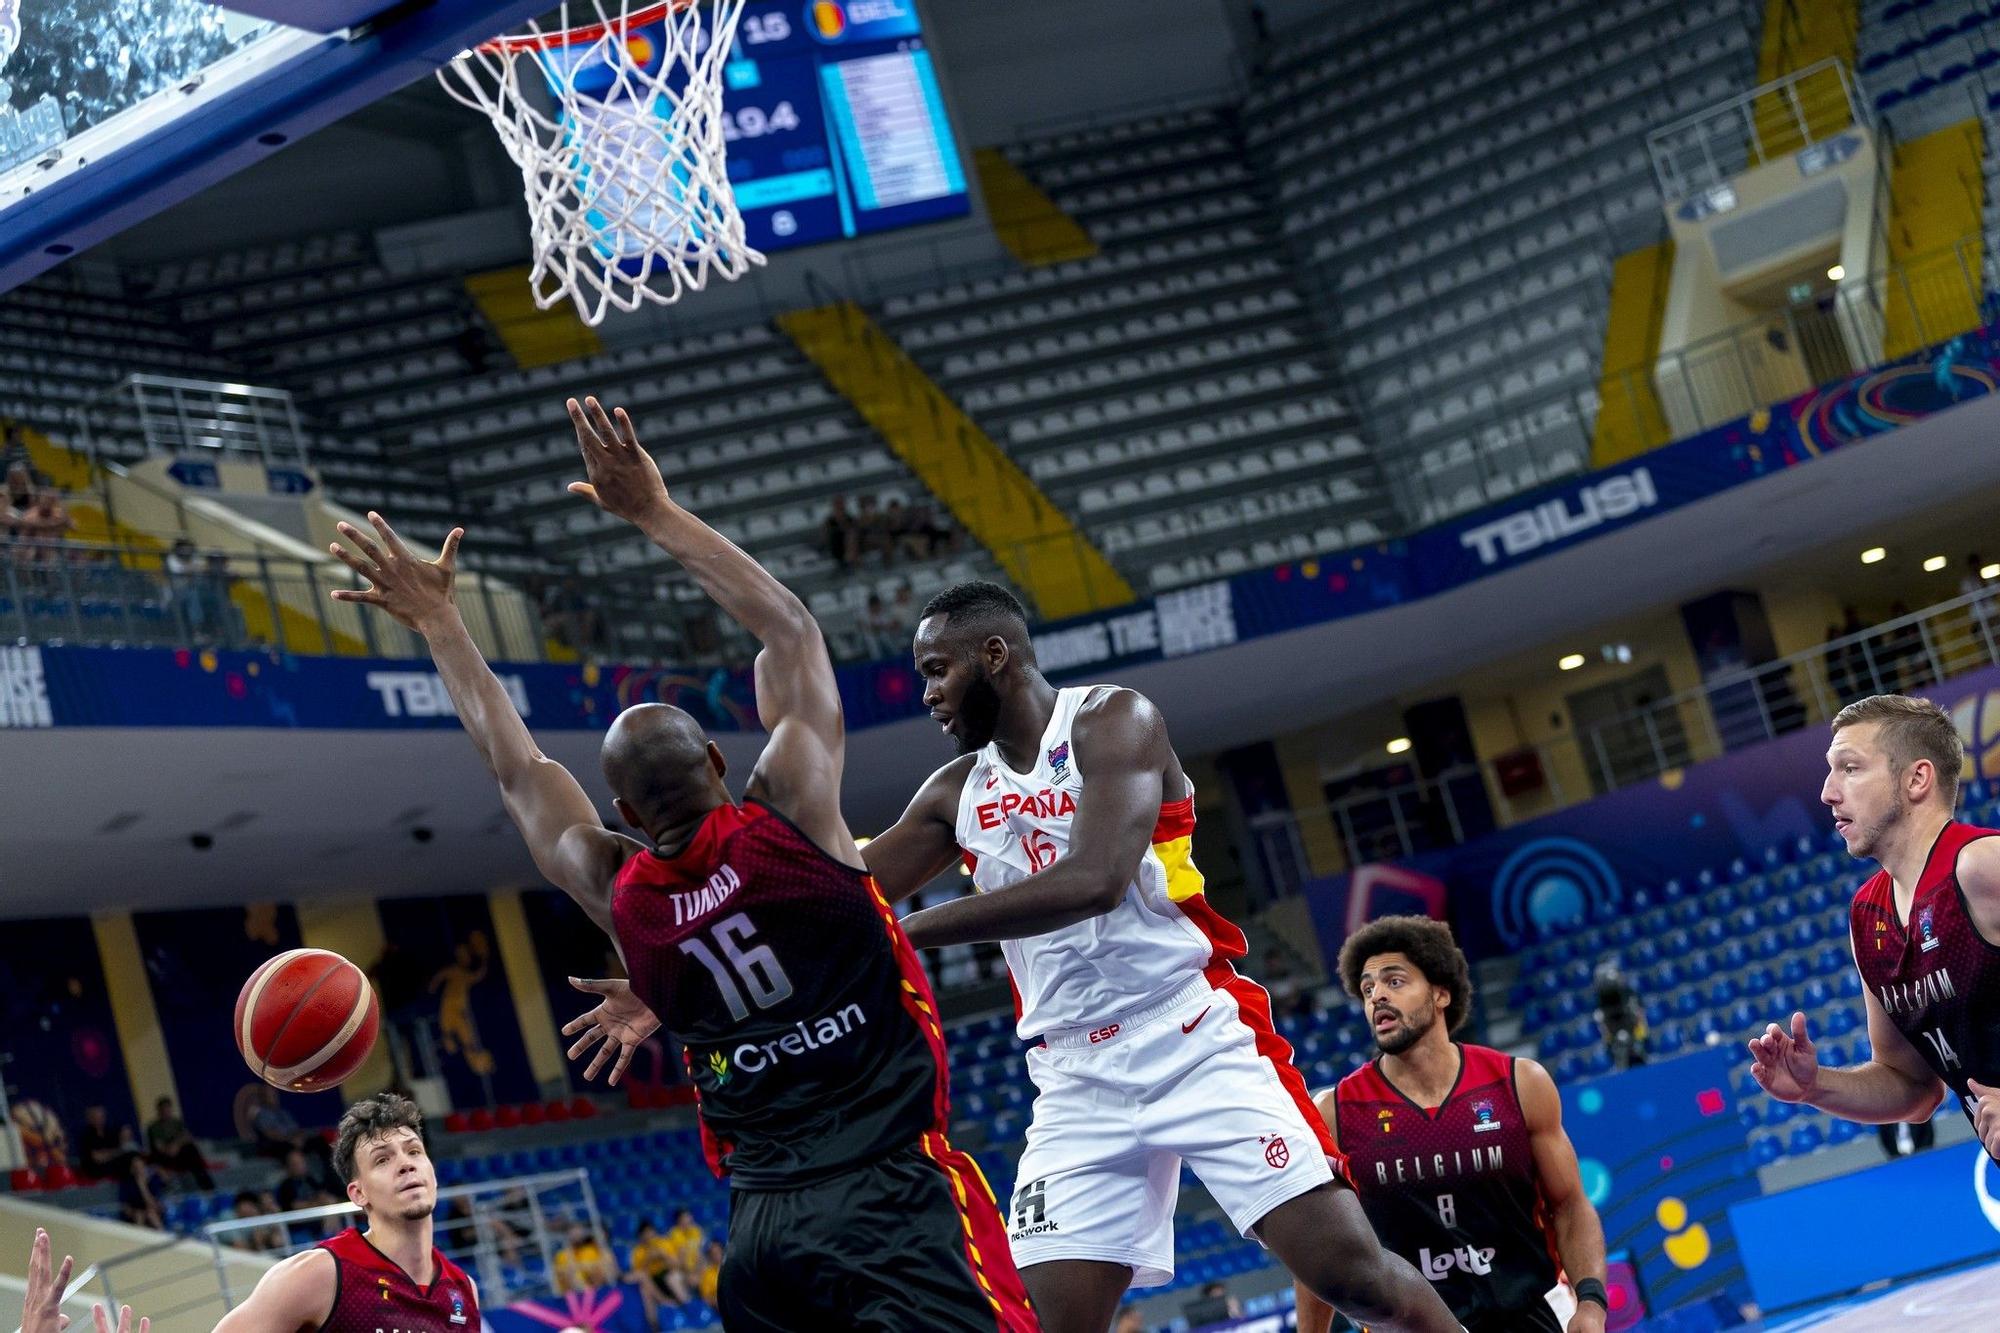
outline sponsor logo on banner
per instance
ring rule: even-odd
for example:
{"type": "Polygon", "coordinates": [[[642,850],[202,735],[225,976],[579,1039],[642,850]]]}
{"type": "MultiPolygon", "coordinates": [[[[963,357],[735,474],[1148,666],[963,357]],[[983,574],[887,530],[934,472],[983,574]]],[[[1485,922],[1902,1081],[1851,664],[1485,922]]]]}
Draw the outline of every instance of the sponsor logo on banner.
{"type": "MultiPolygon", "coordinates": [[[[370,671],[365,679],[368,687],[378,693],[386,716],[421,718],[456,717],[456,710],[445,685],[438,673],[415,671],[370,671]]],[[[518,675],[497,673],[497,679],[524,720],[531,712],[524,680],[518,675]]]]}
{"type": "Polygon", "coordinates": [[[1660,501],[1648,468],[1641,467],[1582,487],[1573,498],[1558,497],[1465,531],[1459,538],[1461,547],[1477,551],[1482,566],[1492,566],[1656,506],[1660,501]]]}
{"type": "Polygon", "coordinates": [[[53,727],[53,716],[47,688],[41,648],[29,646],[0,648],[0,728],[26,729],[53,727]]]}
{"type": "Polygon", "coordinates": [[[1231,584],[1224,580],[1162,595],[1156,599],[1162,654],[1170,658],[1237,643],[1238,632],[1233,609],[1231,584]]]}

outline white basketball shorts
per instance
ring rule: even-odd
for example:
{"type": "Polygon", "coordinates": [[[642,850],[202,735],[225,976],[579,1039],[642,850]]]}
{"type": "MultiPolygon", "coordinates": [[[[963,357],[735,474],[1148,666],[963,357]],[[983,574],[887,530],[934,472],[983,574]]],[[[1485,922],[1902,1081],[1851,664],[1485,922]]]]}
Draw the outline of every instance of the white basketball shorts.
{"type": "Polygon", "coordinates": [[[1174,1271],[1173,1221],[1182,1163],[1187,1163],[1244,1235],[1277,1206],[1333,1179],[1337,1152],[1283,1041],[1272,1028],[1268,998],[1262,988],[1219,965],[1162,1001],[1089,1027],[1052,1032],[1028,1052],[1029,1072],[1039,1090],[1006,1221],[1017,1268],[1067,1258],[1129,1265],[1136,1288],[1168,1284],[1174,1271]]]}

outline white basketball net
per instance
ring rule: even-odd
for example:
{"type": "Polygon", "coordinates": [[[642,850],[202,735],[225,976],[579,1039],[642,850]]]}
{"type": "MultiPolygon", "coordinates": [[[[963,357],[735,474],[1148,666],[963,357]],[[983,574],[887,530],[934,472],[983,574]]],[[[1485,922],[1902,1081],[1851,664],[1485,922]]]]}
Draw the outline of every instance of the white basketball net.
{"type": "Polygon", "coordinates": [[[640,5],[633,0],[564,0],[555,26],[495,40],[460,56],[438,74],[449,95],[489,116],[511,158],[522,170],[535,254],[530,282],[540,309],[571,299],[584,322],[594,326],[613,308],[631,312],[648,302],[665,305],[705,286],[711,274],[732,281],[765,259],[748,245],[726,168],[721,78],[745,0],[713,0],[706,15],[694,0],[640,5]]]}

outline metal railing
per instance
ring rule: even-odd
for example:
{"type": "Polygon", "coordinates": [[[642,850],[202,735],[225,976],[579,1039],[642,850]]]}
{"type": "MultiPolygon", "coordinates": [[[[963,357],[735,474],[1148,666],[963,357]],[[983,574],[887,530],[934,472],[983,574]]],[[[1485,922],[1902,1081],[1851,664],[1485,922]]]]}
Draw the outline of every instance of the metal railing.
{"type": "MultiPolygon", "coordinates": [[[[1887,330],[1897,330],[1916,347],[1940,344],[1981,324],[1986,304],[1978,260],[1983,239],[1975,233],[1941,249],[1834,284],[1811,299],[1701,339],[1649,362],[1603,372],[1595,383],[1519,394],[1488,406],[1420,415],[1404,430],[1391,471],[1424,523],[1533,487],[1551,453],[1570,455],[1578,468],[1588,467],[1596,438],[1615,436],[1623,458],[1753,414],[1843,376],[1881,365],[1890,357],[1887,330]]],[[[1437,387],[1430,384],[1403,401],[1405,409],[1437,401],[1437,387]]]]}
{"type": "MultiPolygon", "coordinates": [[[[1846,703],[1871,694],[1918,691],[1973,670],[2000,665],[2000,582],[1749,670],[1724,673],[1640,710],[1575,729],[1560,741],[1523,747],[1504,756],[1330,803],[1311,814],[1333,822],[1350,866],[1457,844],[1490,829],[1572,806],[1618,789],[1810,726],[1827,724],[1846,703]]],[[[1291,892],[1307,876],[1304,838],[1296,811],[1264,816],[1252,827],[1269,888],[1275,893],[1291,892]]],[[[1817,783],[1817,775],[1803,772],[1800,781],[1817,783]]]]}
{"type": "MultiPolygon", "coordinates": [[[[64,1301],[97,1299],[112,1311],[125,1303],[163,1329],[179,1327],[173,1320],[219,1300],[226,1311],[249,1295],[236,1259],[244,1255],[278,1259],[308,1249],[329,1234],[362,1220],[360,1208],[346,1202],[207,1223],[200,1232],[208,1253],[195,1252],[191,1236],[167,1236],[82,1269],[64,1291],[64,1301]],[[188,1262],[130,1282],[114,1276],[182,1246],[189,1246],[188,1262]],[[150,1299],[165,1292],[179,1297],[163,1308],[150,1299]]],[[[439,1188],[433,1243],[475,1277],[483,1305],[493,1308],[548,1292],[562,1225],[582,1225],[603,1247],[605,1235],[589,1172],[579,1169],[439,1188]]]]}
{"type": "Polygon", "coordinates": [[[145,374],[130,374],[74,411],[88,449],[91,435],[88,410],[92,405],[135,411],[148,453],[234,457],[264,465],[302,469],[308,465],[306,442],[290,391],[250,385],[145,374]]]}
{"type": "Polygon", "coordinates": [[[1648,132],[1647,145],[1663,199],[1671,203],[1694,198],[1752,167],[1797,152],[1853,125],[1871,125],[1870,108],[1842,61],[1829,57],[1648,132]]]}
{"type": "MultiPolygon", "coordinates": [[[[580,1224],[606,1249],[602,1220],[588,1171],[578,1169],[439,1188],[433,1244],[475,1276],[482,1304],[493,1309],[548,1290],[561,1240],[558,1227],[580,1224]],[[539,1259],[539,1266],[521,1263],[524,1253],[539,1259]]],[[[204,1226],[225,1308],[232,1308],[248,1293],[235,1289],[226,1260],[231,1249],[282,1257],[310,1248],[327,1234],[358,1221],[361,1210],[349,1202],[244,1218],[230,1218],[204,1226]]]]}
{"type": "MultiPolygon", "coordinates": [[[[366,586],[344,566],[252,553],[156,549],[100,543],[0,540],[0,636],[25,643],[192,646],[224,649],[270,649],[285,653],[403,658],[428,656],[422,639],[375,608],[334,602],[331,590],[366,586]]],[[[476,642],[494,660],[543,660],[546,638],[534,609],[521,598],[478,575],[460,575],[460,597],[476,642]]]]}

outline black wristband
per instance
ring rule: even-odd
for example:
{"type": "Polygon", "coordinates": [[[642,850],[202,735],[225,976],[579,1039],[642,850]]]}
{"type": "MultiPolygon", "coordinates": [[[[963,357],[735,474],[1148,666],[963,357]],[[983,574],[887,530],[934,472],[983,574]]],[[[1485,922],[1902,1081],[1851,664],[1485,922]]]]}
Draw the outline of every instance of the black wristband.
{"type": "Polygon", "coordinates": [[[1604,1283],[1597,1278],[1586,1278],[1572,1283],[1572,1290],[1577,1302],[1592,1301],[1608,1311],[1608,1298],[1604,1283]]]}

